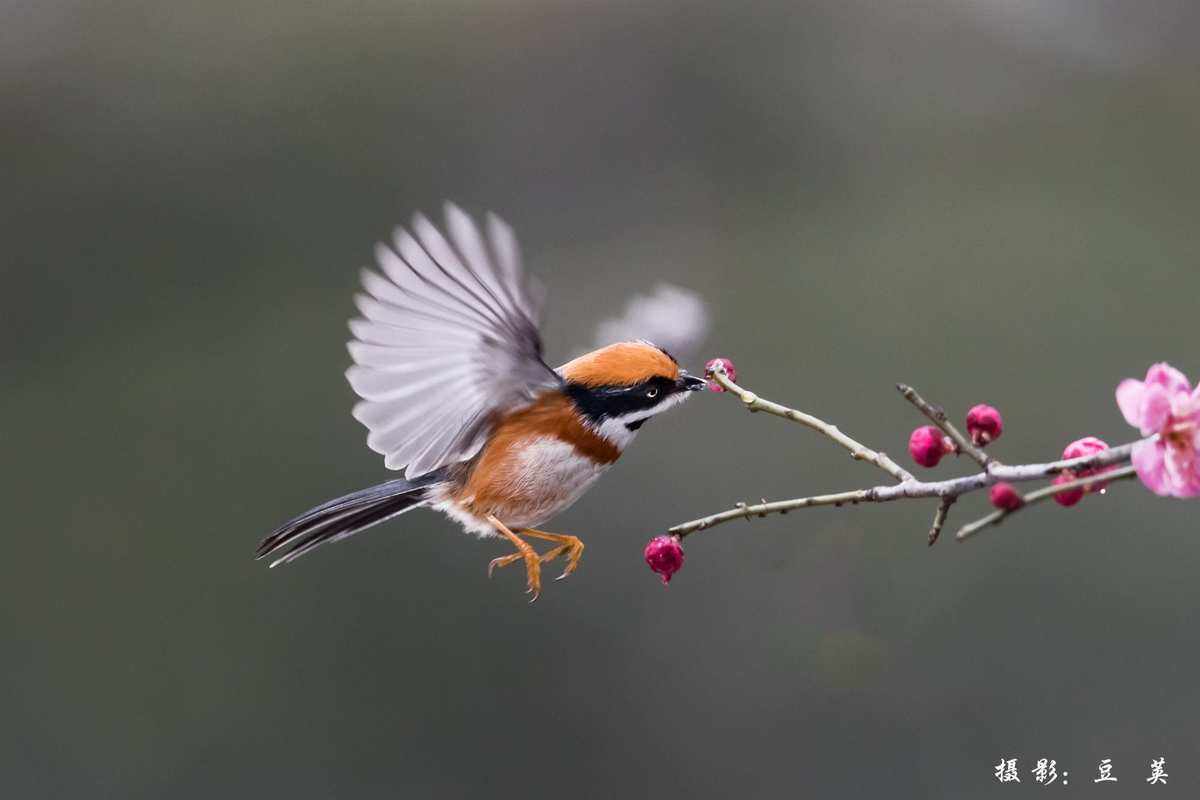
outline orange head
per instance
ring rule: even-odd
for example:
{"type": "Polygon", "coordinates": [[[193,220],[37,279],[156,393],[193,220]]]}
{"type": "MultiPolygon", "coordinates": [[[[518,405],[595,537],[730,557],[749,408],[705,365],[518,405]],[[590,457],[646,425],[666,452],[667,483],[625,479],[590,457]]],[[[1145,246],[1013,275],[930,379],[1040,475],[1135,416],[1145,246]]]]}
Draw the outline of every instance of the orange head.
{"type": "Polygon", "coordinates": [[[648,342],[642,341],[627,341],[609,345],[578,357],[559,368],[558,373],[569,382],[591,387],[623,385],[630,386],[658,377],[674,382],[679,378],[680,369],[674,358],[664,350],[648,342]]]}
{"type": "Polygon", "coordinates": [[[565,389],[583,418],[611,440],[624,442],[650,417],[678,404],[693,392],[705,388],[705,381],[687,374],[668,352],[646,341],[628,341],[609,345],[581,356],[560,367],[558,371],[565,382],[565,389]]]}

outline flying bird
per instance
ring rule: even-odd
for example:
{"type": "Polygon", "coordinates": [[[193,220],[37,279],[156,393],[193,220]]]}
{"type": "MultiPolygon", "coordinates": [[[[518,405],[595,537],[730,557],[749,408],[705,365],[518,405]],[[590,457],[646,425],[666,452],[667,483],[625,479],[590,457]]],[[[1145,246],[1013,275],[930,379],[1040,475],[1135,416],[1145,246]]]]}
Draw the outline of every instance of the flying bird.
{"type": "Polygon", "coordinates": [[[286,522],[262,541],[255,557],[275,556],[270,566],[290,562],[327,543],[339,541],[418,507],[441,511],[472,534],[505,539],[515,552],[492,560],[487,573],[521,560],[526,571],[527,591],[536,599],[541,589],[541,564],[564,557],[563,579],[576,570],[585,546],[578,537],[537,529],[573,504],[612,466],[650,418],[680,404],[707,383],[683,370],[667,347],[686,348],[702,337],[708,321],[704,304],[693,292],[662,284],[653,295],[633,299],[623,317],[601,324],[599,331],[616,337],[637,336],[638,329],[654,331],[656,341],[632,337],[601,346],[553,369],[544,362],[539,320],[544,292],[524,274],[513,229],[495,215],[487,214],[485,230],[454,204],[446,204],[445,236],[424,215],[415,215],[410,230],[396,229],[392,243],[376,245],[377,271],[364,270],[356,304],[361,316],[351,321],[349,384],[360,398],[352,413],[368,430],[367,445],[404,476],[323,503],[286,522]],[[553,543],[544,553],[535,552],[530,539],[553,543]]]}

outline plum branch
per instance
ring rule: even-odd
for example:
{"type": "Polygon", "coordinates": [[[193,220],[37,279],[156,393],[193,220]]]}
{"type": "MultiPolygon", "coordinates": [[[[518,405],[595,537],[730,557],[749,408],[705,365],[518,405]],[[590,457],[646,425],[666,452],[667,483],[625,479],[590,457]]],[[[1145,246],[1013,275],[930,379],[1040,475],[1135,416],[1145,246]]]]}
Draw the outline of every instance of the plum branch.
{"type": "Polygon", "coordinates": [[[935,544],[953,505],[960,496],[1003,484],[1058,478],[1053,484],[1022,495],[1011,494],[1011,507],[999,509],[960,528],[954,537],[961,542],[985,529],[999,524],[1012,514],[1054,496],[1070,492],[1104,491],[1101,487],[1136,475],[1129,461],[1135,444],[1155,441],[1159,435],[1075,457],[1046,462],[1011,465],[1004,464],[990,456],[948,421],[944,409],[925,400],[914,388],[899,383],[896,389],[947,437],[947,449],[966,455],[978,464],[982,471],[956,478],[934,481],[919,480],[881,451],[875,450],[846,435],[836,426],[810,414],[769,401],[736,383],[719,363],[709,371],[709,378],[739,399],[750,412],[762,411],[795,422],[818,432],[848,451],[852,458],[872,464],[895,479],[895,483],[771,502],[738,503],[732,508],[676,525],[667,532],[679,540],[693,533],[738,519],[752,519],[816,506],[840,506],[931,498],[938,501],[927,542],[935,544]]]}
{"type": "Polygon", "coordinates": [[[733,382],[724,371],[714,371],[712,377],[727,390],[739,398],[751,414],[760,411],[799,423],[824,435],[848,450],[852,458],[870,463],[902,482],[914,480],[914,476],[902,468],[884,453],[873,450],[846,435],[836,426],[811,415],[765,399],[733,382]]]}
{"type": "Polygon", "coordinates": [[[899,382],[896,387],[903,397],[915,406],[936,426],[952,440],[958,452],[965,453],[986,470],[992,459],[975,445],[954,426],[950,423],[944,410],[941,406],[936,406],[928,402],[911,387],[899,382]]]}
{"type": "MultiPolygon", "coordinates": [[[[1041,488],[1023,496],[1021,505],[1011,509],[999,509],[962,527],[955,536],[957,540],[962,541],[990,526],[999,524],[1009,516],[1028,506],[1045,500],[1062,493],[1088,487],[1093,484],[1102,482],[1096,476],[1089,476],[1041,488]]],[[[1136,477],[1136,470],[1131,466],[1126,466],[1103,474],[1103,482],[1107,483],[1136,477]]]]}

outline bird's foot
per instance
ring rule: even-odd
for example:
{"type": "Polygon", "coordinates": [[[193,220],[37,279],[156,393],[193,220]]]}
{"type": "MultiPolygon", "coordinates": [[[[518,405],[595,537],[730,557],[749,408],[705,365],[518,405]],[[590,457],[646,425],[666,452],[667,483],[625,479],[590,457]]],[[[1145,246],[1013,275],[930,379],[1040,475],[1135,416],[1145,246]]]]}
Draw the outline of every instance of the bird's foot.
{"type": "MultiPolygon", "coordinates": [[[[566,554],[568,559],[566,569],[554,580],[562,580],[575,571],[581,558],[584,547],[583,543],[575,537],[570,537],[573,541],[557,545],[539,556],[539,561],[544,564],[566,554]]],[[[510,555],[496,558],[489,563],[488,570],[489,579],[495,569],[505,567],[524,557],[519,551],[510,555]]]]}
{"type": "Polygon", "coordinates": [[[554,580],[562,580],[574,572],[577,568],[585,547],[584,543],[577,537],[570,535],[549,533],[533,529],[522,529],[521,533],[526,536],[544,539],[558,544],[549,550],[541,556],[541,562],[546,563],[564,555],[567,557],[567,564],[562,574],[554,580]]]}
{"type": "Polygon", "coordinates": [[[527,593],[532,594],[531,602],[537,599],[540,593],[541,584],[540,579],[540,563],[545,557],[539,557],[535,551],[529,548],[530,555],[520,551],[509,555],[493,559],[488,566],[488,577],[491,578],[495,569],[507,566],[519,560],[525,560],[527,578],[527,593]]]}
{"type": "Polygon", "coordinates": [[[540,594],[541,585],[540,570],[541,558],[532,547],[501,523],[496,517],[488,515],[487,520],[518,549],[516,553],[494,559],[489,563],[488,574],[490,579],[496,567],[504,567],[521,558],[525,563],[527,580],[527,593],[532,595],[530,602],[534,602],[540,594]]]}

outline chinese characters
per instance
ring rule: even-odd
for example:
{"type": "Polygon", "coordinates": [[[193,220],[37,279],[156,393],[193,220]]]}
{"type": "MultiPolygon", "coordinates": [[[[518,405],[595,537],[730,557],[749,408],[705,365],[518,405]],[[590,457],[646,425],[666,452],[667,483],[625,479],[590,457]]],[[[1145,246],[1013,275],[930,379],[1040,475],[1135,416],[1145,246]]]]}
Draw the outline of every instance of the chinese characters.
{"type": "MultiPolygon", "coordinates": [[[[1060,776],[1056,759],[1042,757],[1037,759],[1030,772],[1033,783],[1043,786],[1050,786],[1057,782],[1061,785],[1067,785],[1069,772],[1063,770],[1060,776]]],[[[1002,783],[1021,783],[1019,759],[1004,757],[992,766],[995,781],[1002,783]]],[[[1166,771],[1166,760],[1163,755],[1150,760],[1150,775],[1144,780],[1151,785],[1165,785],[1170,776],[1166,771]]],[[[1119,781],[1112,758],[1105,757],[1099,761],[1095,778],[1091,783],[1115,783],[1119,781]]]]}

